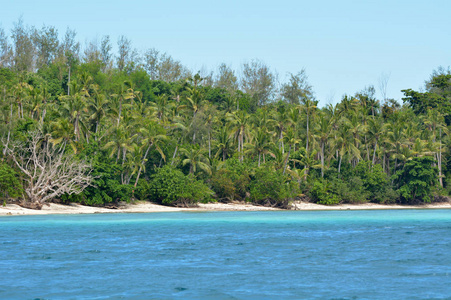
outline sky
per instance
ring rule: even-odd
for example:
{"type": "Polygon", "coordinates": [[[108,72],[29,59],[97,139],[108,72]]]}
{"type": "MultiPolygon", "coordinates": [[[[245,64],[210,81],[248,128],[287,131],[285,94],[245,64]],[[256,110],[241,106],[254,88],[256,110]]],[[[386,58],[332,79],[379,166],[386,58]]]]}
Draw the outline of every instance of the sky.
{"type": "Polygon", "coordinates": [[[8,33],[21,16],[25,24],[39,28],[44,25],[57,27],[61,38],[68,27],[76,31],[78,40],[84,45],[96,39],[100,41],[104,35],[109,35],[115,45],[119,36],[123,35],[132,41],[133,47],[140,51],[155,48],[170,55],[195,72],[202,69],[215,71],[221,63],[226,63],[239,73],[243,63],[255,59],[261,60],[278,74],[279,83],[287,82],[289,74],[305,69],[320,106],[339,102],[344,94],[352,95],[370,85],[375,85],[377,98],[382,99],[379,84],[381,78],[387,79],[387,97],[402,101],[402,89],[421,90],[433,71],[440,66],[447,67],[451,65],[451,1],[447,0],[339,0],[318,0],[314,1],[292,0],[267,1],[241,0],[215,1],[209,0],[174,0],[158,1],[132,0],[126,1],[110,0],[106,1],[3,0],[0,13],[0,26],[8,33]]]}

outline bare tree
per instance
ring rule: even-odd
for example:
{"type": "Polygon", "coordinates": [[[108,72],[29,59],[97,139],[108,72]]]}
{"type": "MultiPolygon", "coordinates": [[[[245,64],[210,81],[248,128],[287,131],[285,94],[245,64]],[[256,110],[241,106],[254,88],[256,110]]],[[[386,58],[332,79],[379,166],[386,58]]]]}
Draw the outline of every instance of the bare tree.
{"type": "Polygon", "coordinates": [[[388,82],[390,78],[390,73],[382,73],[378,81],[379,85],[379,89],[381,93],[384,102],[388,101],[387,100],[387,90],[388,82]]]}
{"type": "Polygon", "coordinates": [[[24,190],[29,201],[26,205],[31,208],[41,209],[44,203],[64,194],[78,194],[91,184],[92,178],[90,174],[91,170],[90,165],[85,162],[76,160],[73,156],[65,154],[59,149],[53,147],[43,139],[43,135],[38,132],[31,132],[30,139],[27,144],[15,144],[6,150],[16,165],[24,173],[24,180],[26,185],[24,190]]]}

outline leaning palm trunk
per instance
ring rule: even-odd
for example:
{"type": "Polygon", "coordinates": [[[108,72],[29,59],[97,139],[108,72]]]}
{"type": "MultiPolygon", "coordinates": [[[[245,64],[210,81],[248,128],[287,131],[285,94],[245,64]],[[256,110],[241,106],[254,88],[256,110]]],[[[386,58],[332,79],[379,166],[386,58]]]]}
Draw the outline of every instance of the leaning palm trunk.
{"type": "Polygon", "coordinates": [[[142,163],[139,168],[137,175],[136,181],[135,182],[134,187],[135,189],[138,183],[139,178],[142,170],[142,166],[143,166],[147,158],[148,153],[152,145],[153,144],[150,144],[147,149],[143,157],[142,162],[142,163]]]}

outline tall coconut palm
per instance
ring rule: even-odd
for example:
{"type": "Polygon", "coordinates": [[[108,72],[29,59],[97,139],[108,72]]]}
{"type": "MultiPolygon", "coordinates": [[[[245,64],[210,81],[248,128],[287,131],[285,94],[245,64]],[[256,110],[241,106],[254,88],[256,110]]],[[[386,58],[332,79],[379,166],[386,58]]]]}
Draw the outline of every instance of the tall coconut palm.
{"type": "Polygon", "coordinates": [[[311,120],[316,108],[317,102],[311,99],[307,98],[302,98],[301,103],[302,101],[302,105],[298,107],[300,111],[305,112],[306,120],[306,151],[308,154],[309,150],[310,128],[310,124],[311,120]]]}
{"type": "Polygon", "coordinates": [[[228,156],[229,156],[232,151],[232,140],[230,137],[229,128],[226,126],[221,126],[218,131],[216,135],[216,140],[213,142],[214,146],[217,150],[215,156],[216,157],[222,156],[222,161],[224,162],[228,156]]]}
{"type": "Polygon", "coordinates": [[[266,128],[258,127],[254,132],[252,136],[252,140],[244,146],[247,148],[246,153],[258,156],[258,168],[261,164],[261,158],[263,155],[271,153],[271,149],[273,145],[270,138],[270,135],[266,128]]]}
{"type": "Polygon", "coordinates": [[[232,134],[238,143],[238,147],[239,159],[242,163],[244,159],[244,146],[245,138],[249,139],[250,133],[250,116],[243,111],[237,111],[231,114],[227,114],[227,119],[230,125],[228,126],[232,129],[232,134]]]}
{"type": "Polygon", "coordinates": [[[289,125],[288,122],[289,119],[287,110],[282,106],[276,111],[273,117],[274,119],[275,127],[275,131],[277,135],[278,145],[280,150],[284,153],[284,143],[283,136],[287,126],[289,125]]]}
{"type": "Polygon", "coordinates": [[[324,177],[325,157],[325,147],[330,137],[332,127],[332,123],[330,117],[329,119],[325,113],[320,113],[317,118],[316,128],[315,129],[316,133],[315,134],[315,138],[318,140],[320,149],[321,165],[321,176],[324,177]]]}
{"type": "Polygon", "coordinates": [[[292,148],[296,148],[295,147],[300,141],[297,136],[297,133],[292,127],[288,128],[286,134],[284,138],[287,145],[288,144],[289,145],[289,149],[284,165],[283,174],[285,174],[287,168],[288,162],[289,159],[291,154],[292,148]]]}
{"type": "Polygon", "coordinates": [[[74,130],[73,125],[67,118],[63,117],[51,122],[51,137],[50,142],[54,145],[61,145],[62,152],[64,152],[67,144],[69,144],[72,148],[75,154],[77,152],[77,148],[75,142],[74,130]]]}
{"type": "Polygon", "coordinates": [[[339,155],[338,173],[341,174],[341,168],[343,157],[348,154],[350,160],[356,157],[360,157],[360,152],[358,148],[356,148],[353,142],[353,136],[350,130],[351,125],[347,118],[343,117],[340,121],[340,125],[336,133],[336,135],[332,142],[332,147],[338,151],[339,155]]]}
{"type": "Polygon", "coordinates": [[[94,122],[95,124],[95,140],[97,140],[97,135],[99,131],[99,127],[103,118],[105,117],[108,112],[109,108],[109,100],[105,94],[99,92],[98,88],[96,88],[95,91],[94,95],[88,99],[88,110],[90,113],[90,117],[89,115],[90,120],[94,122]]]}
{"type": "Polygon", "coordinates": [[[121,83],[117,89],[117,92],[111,95],[117,102],[118,103],[117,120],[117,126],[119,126],[122,114],[122,106],[124,102],[133,98],[134,96],[133,89],[131,89],[131,87],[132,83],[129,81],[125,81],[121,83]]]}
{"type": "Polygon", "coordinates": [[[133,140],[135,137],[135,135],[131,135],[131,133],[128,129],[123,126],[114,126],[109,129],[108,134],[110,141],[104,145],[104,149],[110,149],[110,158],[116,153],[116,164],[120,158],[122,152],[122,164],[124,164],[126,156],[127,151],[132,149],[133,140]]]}
{"type": "Polygon", "coordinates": [[[382,118],[383,117],[376,117],[374,118],[370,118],[368,122],[368,126],[369,142],[371,142],[374,144],[372,160],[372,166],[374,166],[376,158],[376,153],[378,145],[378,143],[383,135],[384,135],[387,127],[382,118]]]}
{"type": "Polygon", "coordinates": [[[208,159],[204,156],[204,149],[200,147],[200,146],[196,144],[197,145],[192,145],[189,149],[181,148],[180,150],[186,158],[182,160],[182,166],[189,165],[190,167],[190,171],[189,169],[190,174],[194,174],[199,170],[200,170],[210,175],[211,175],[211,169],[208,163],[208,159]]]}
{"type": "Polygon", "coordinates": [[[142,156],[142,161],[139,168],[137,173],[137,177],[134,186],[136,187],[142,170],[144,165],[147,160],[148,154],[153,145],[158,152],[161,156],[164,161],[165,159],[165,155],[161,148],[160,143],[167,140],[166,132],[165,132],[164,128],[154,121],[150,120],[151,121],[147,121],[145,125],[139,129],[139,131],[143,138],[141,142],[142,146],[146,148],[146,150],[142,156]]]}

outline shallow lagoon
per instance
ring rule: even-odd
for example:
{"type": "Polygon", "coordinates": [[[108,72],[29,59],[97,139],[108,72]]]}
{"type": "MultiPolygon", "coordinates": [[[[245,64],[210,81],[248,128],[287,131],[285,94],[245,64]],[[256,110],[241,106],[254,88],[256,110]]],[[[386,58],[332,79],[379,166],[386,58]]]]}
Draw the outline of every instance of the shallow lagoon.
{"type": "Polygon", "coordinates": [[[451,210],[384,210],[380,211],[306,211],[159,213],[139,214],[63,215],[0,217],[0,271],[2,275],[0,282],[0,299],[6,299],[200,299],[296,299],[300,298],[379,299],[401,299],[448,298],[451,294],[451,210]]]}

